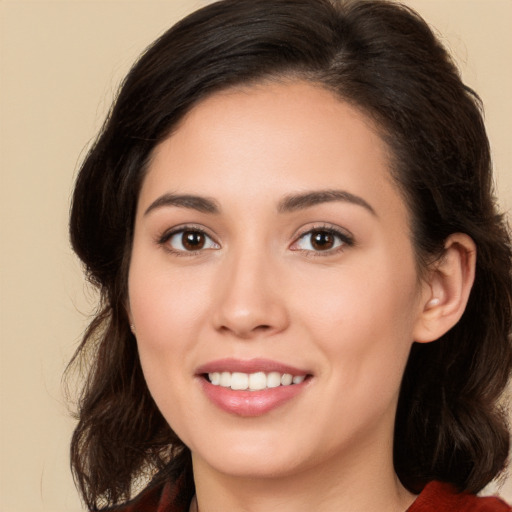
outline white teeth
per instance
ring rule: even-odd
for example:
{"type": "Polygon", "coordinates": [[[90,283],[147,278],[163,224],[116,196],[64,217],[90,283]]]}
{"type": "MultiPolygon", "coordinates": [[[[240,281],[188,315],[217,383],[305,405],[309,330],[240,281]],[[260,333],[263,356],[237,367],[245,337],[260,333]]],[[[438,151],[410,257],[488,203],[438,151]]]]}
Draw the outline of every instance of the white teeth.
{"type": "Polygon", "coordinates": [[[220,376],[220,380],[219,385],[225,387],[230,387],[231,385],[231,373],[229,372],[222,372],[220,376]]]}
{"type": "Polygon", "coordinates": [[[278,372],[271,372],[267,374],[263,372],[258,372],[250,374],[239,372],[213,372],[208,374],[208,378],[213,385],[229,388],[236,390],[249,390],[253,391],[262,390],[269,388],[275,388],[281,386],[288,386],[294,384],[299,384],[304,381],[305,375],[292,376],[291,374],[282,374],[278,372]]]}
{"type": "Polygon", "coordinates": [[[281,377],[281,384],[286,386],[287,385],[291,385],[292,383],[293,378],[291,374],[283,374],[281,377]]]}
{"type": "Polygon", "coordinates": [[[210,374],[209,375],[209,376],[211,383],[215,385],[219,385],[221,380],[221,376],[219,372],[214,372],[210,374]]]}
{"type": "Polygon", "coordinates": [[[236,390],[245,390],[248,388],[249,384],[249,378],[248,374],[236,372],[235,372],[231,374],[231,386],[230,384],[231,389],[236,390]]]}
{"type": "Polygon", "coordinates": [[[267,376],[262,372],[258,372],[249,375],[249,389],[252,390],[261,390],[266,388],[267,386],[267,376]]]}
{"type": "Polygon", "coordinates": [[[281,384],[281,374],[277,372],[272,372],[268,374],[267,379],[267,387],[272,388],[279,387],[281,384]]]}

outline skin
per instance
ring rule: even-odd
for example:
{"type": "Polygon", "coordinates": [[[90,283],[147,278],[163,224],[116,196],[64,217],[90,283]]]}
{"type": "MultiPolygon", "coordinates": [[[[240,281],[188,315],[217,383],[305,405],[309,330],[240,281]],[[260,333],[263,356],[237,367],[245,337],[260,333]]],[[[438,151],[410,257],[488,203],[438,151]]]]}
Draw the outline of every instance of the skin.
{"type": "Polygon", "coordinates": [[[457,320],[471,284],[472,244],[460,234],[447,243],[446,267],[431,273],[429,279],[420,281],[410,236],[410,219],[405,203],[389,172],[387,148],[368,118],[321,87],[301,82],[264,84],[218,93],[196,105],[170,137],[156,147],[139,196],[129,280],[129,315],[135,327],[141,361],[148,387],[164,417],[192,452],[199,511],[332,511],[405,510],[414,499],[399,483],[392,465],[393,426],[401,377],[413,341],[432,341],[457,320]],[[246,417],[221,410],[205,395],[197,371],[201,365],[227,357],[245,361],[261,357],[303,369],[310,376],[300,392],[290,400],[262,415],[246,417]],[[327,190],[344,192],[334,200],[318,200],[290,207],[289,196],[327,190]],[[181,228],[206,234],[202,250],[188,251],[182,244],[181,228]],[[311,229],[317,233],[335,229],[333,249],[323,250],[312,244],[311,229]],[[170,202],[168,194],[205,197],[214,204],[185,201],[170,202]]]}

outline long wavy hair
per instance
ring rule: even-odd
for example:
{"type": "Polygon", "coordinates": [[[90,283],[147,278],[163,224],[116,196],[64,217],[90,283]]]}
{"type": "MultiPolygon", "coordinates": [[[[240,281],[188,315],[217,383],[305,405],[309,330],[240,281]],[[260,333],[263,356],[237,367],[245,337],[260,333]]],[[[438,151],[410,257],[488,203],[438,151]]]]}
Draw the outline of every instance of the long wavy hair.
{"type": "Polygon", "coordinates": [[[476,277],[467,308],[460,322],[435,343],[413,345],[402,384],[395,424],[394,464],[403,485],[417,493],[430,479],[451,482],[460,490],[477,492],[503,469],[508,453],[509,435],[499,400],[510,375],[512,362],[511,333],[512,288],[510,235],[505,222],[496,209],[492,186],[490,153],[478,96],[463,84],[451,59],[425,22],[412,9],[387,1],[359,0],[224,0],[200,9],[178,23],[151,45],[130,71],[98,137],[81,166],[72,201],[70,224],[71,243],[101,297],[100,305],[71,364],[87,361],[88,372],[78,403],[78,422],[71,445],[72,469],[85,501],[91,510],[128,501],[140,482],[184,478],[189,496],[193,491],[190,453],[163,418],[152,399],[145,382],[125,307],[136,202],[153,148],[171,134],[185,114],[204,98],[229,87],[282,78],[304,80],[326,88],[373,119],[392,155],[391,172],[409,208],[418,269],[425,269],[433,255],[441,254],[445,238],[456,231],[468,234],[478,246],[476,277]]]}

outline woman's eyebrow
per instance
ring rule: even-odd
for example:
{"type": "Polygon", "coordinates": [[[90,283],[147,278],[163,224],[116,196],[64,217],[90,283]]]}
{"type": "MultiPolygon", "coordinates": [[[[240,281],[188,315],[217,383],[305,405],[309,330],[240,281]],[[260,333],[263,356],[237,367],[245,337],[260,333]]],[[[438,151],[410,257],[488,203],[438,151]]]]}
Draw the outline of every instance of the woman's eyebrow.
{"type": "Polygon", "coordinates": [[[359,196],[343,190],[322,190],[290,195],[281,200],[278,206],[279,213],[285,213],[307,208],[323,203],[337,201],[346,202],[361,206],[370,212],[372,215],[377,216],[375,210],[369,203],[359,196]]]}
{"type": "Polygon", "coordinates": [[[172,206],[197,210],[204,213],[217,214],[220,212],[220,207],[214,199],[200,196],[186,194],[182,195],[178,194],[167,193],[159,197],[145,210],[144,215],[146,215],[156,209],[163,207],[172,206]]]}

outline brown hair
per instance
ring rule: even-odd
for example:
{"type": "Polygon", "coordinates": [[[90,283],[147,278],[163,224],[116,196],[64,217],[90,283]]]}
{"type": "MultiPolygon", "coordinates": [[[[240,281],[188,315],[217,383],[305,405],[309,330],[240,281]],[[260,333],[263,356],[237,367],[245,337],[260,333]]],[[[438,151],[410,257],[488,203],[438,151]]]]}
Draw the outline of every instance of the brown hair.
{"type": "Polygon", "coordinates": [[[185,474],[192,489],[190,453],[161,416],[146,387],[126,312],[127,280],[137,198],[152,149],[172,132],[187,111],[208,95],[231,86],[284,77],[308,80],[327,88],[374,119],[394,158],[391,170],[411,211],[413,236],[420,269],[442,251],[444,240],[454,231],[471,235],[478,248],[476,277],[467,308],[460,322],[437,342],[413,346],[403,380],[395,427],[395,469],[404,485],[415,492],[432,479],[454,483],[460,490],[477,492],[503,469],[508,452],[509,436],[498,400],[510,375],[512,362],[511,333],[512,287],[510,238],[504,221],[495,208],[492,186],[490,154],[478,97],[462,83],[454,64],[425,22],[409,8],[388,1],[269,0],[224,0],[195,12],[170,29],[146,51],[127,76],[101,132],[82,165],[74,191],[70,227],[72,245],[101,294],[101,304],[73,361],[90,355],[90,370],[79,401],[79,422],[74,434],[71,451],[74,473],[87,505],[92,509],[121,502],[130,498],[134,482],[146,474],[155,482],[185,474]]]}

